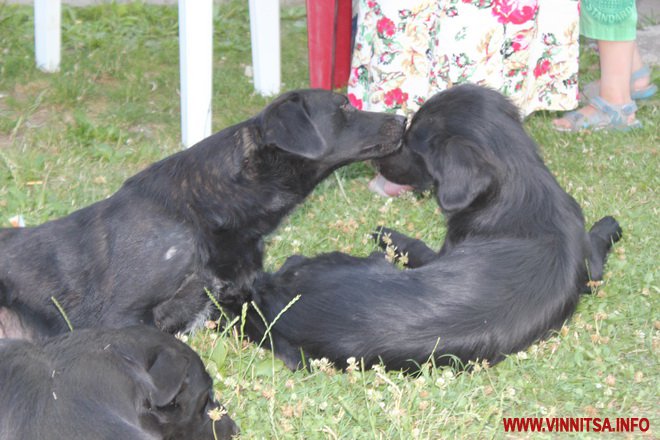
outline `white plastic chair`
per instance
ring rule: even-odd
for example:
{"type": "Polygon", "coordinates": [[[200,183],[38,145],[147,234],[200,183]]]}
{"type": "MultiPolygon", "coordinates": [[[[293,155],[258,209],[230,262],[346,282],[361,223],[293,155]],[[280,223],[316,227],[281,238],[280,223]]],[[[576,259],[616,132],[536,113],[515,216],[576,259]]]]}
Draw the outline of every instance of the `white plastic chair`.
{"type": "MultiPolygon", "coordinates": [[[[181,116],[182,142],[185,147],[189,147],[211,134],[213,54],[212,46],[213,30],[213,0],[178,0],[179,13],[180,69],[181,93],[181,116]]],[[[279,93],[281,79],[279,5],[279,0],[249,0],[250,21],[254,86],[257,93],[267,96],[279,93]]],[[[59,70],[61,53],[61,0],[35,0],[35,55],[37,68],[47,72],[55,72],[59,70]]]]}

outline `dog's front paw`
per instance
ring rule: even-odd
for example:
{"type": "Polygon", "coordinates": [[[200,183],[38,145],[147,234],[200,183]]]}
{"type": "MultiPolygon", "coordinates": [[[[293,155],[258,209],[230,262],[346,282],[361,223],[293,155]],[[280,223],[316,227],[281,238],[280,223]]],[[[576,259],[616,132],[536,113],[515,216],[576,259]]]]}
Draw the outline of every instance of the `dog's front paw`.
{"type": "Polygon", "coordinates": [[[400,234],[393,230],[385,227],[379,226],[371,235],[374,240],[384,253],[385,259],[391,263],[395,264],[399,263],[406,267],[409,261],[407,252],[401,252],[395,243],[393,238],[400,238],[400,234]]]}
{"type": "Polygon", "coordinates": [[[186,316],[171,309],[166,305],[160,305],[153,309],[154,321],[154,325],[160,330],[164,332],[173,334],[179,332],[186,332],[187,323],[186,316]]]}
{"type": "Polygon", "coordinates": [[[599,237],[608,242],[615,243],[621,239],[623,234],[621,227],[615,218],[611,216],[606,216],[597,221],[591,228],[590,233],[599,237]]]}
{"type": "Polygon", "coordinates": [[[227,306],[231,308],[232,306],[241,305],[251,300],[253,296],[252,286],[239,285],[234,283],[226,283],[215,295],[219,304],[222,306],[227,306]]]}
{"type": "Polygon", "coordinates": [[[382,226],[378,226],[371,234],[372,238],[379,247],[384,251],[389,247],[393,246],[392,235],[393,230],[389,228],[382,226]]]}

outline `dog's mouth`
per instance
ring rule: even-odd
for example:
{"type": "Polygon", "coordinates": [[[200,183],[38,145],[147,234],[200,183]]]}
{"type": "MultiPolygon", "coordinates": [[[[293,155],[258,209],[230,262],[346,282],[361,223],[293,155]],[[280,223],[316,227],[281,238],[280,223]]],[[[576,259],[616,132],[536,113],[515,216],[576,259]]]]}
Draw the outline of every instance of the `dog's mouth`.
{"type": "Polygon", "coordinates": [[[407,119],[400,115],[391,115],[391,120],[380,128],[379,132],[373,139],[376,143],[363,149],[362,154],[364,159],[378,159],[391,154],[395,153],[401,149],[403,144],[403,138],[406,128],[409,123],[410,118],[407,119]]]}
{"type": "Polygon", "coordinates": [[[396,150],[392,153],[373,160],[372,163],[376,170],[388,180],[401,185],[408,185],[412,186],[419,191],[423,191],[432,187],[433,180],[431,176],[428,172],[423,158],[409,148],[405,146],[402,140],[396,150]]]}

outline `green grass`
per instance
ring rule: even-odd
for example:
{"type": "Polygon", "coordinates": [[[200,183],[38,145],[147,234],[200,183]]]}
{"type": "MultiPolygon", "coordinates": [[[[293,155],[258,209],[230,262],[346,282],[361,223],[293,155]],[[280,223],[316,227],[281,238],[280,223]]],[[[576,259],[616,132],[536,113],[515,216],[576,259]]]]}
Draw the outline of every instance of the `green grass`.
{"type": "MultiPolygon", "coordinates": [[[[551,129],[552,113],[535,114],[526,123],[561,185],[579,201],[589,224],[610,213],[618,218],[626,234],[609,259],[606,283],[596,295],[583,297],[577,312],[563,332],[492,368],[459,375],[444,370],[428,371],[416,378],[377,371],[338,373],[320,364],[311,372],[290,372],[267,352],[241,340],[240,327],[221,334],[206,329],[189,340],[206,361],[221,399],[242,428],[242,438],[327,439],[504,438],[501,417],[545,416],[650,417],[654,437],[660,431],[658,410],[660,338],[658,248],[658,140],[660,113],[658,98],[642,104],[638,116],[645,128],[629,133],[560,134],[551,129]]],[[[29,226],[56,218],[112,194],[128,176],[180,148],[178,76],[177,9],[136,3],[64,10],[61,72],[47,75],[34,68],[32,8],[0,4],[0,225],[7,226],[9,217],[21,213],[29,226]]],[[[376,224],[384,224],[421,237],[437,248],[443,240],[444,229],[434,202],[429,197],[383,200],[367,191],[366,185],[373,172],[367,165],[357,164],[341,170],[321,184],[311,197],[268,239],[266,266],[274,270],[292,253],[314,254],[338,249],[365,256],[375,248],[365,237],[376,224]]],[[[246,2],[230,1],[215,9],[213,120],[216,131],[257,113],[268,100],[255,94],[244,66],[251,64],[246,2]]],[[[289,8],[282,11],[283,72],[284,90],[307,86],[305,9],[289,8]]],[[[594,56],[585,51],[582,62],[584,78],[592,79],[596,72],[594,56]]]]}

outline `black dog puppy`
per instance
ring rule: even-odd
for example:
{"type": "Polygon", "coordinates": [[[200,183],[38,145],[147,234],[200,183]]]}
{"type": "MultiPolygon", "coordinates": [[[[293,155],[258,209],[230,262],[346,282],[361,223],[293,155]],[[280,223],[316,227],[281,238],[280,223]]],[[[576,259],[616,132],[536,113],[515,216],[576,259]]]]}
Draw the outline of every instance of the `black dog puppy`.
{"type": "Polygon", "coordinates": [[[24,340],[0,339],[0,440],[33,439],[73,440],[166,439],[214,440],[214,429],[218,439],[228,439],[239,431],[235,424],[213,397],[212,381],[196,353],[184,343],[151,327],[138,326],[116,330],[102,331],[95,329],[80,330],[56,336],[45,342],[34,343],[24,340]],[[219,416],[214,427],[208,411],[217,410],[219,416]]]}
{"type": "MultiPolygon", "coordinates": [[[[434,96],[418,111],[404,137],[404,150],[379,163],[382,174],[399,183],[412,183],[423,187],[432,181],[447,222],[446,241],[439,252],[434,252],[422,242],[384,228],[379,235],[381,246],[391,242],[400,255],[407,254],[409,270],[399,270],[377,253],[365,259],[334,252],[313,258],[291,257],[277,273],[260,276],[253,289],[252,299],[270,322],[298,293],[302,297],[282,315],[272,329],[274,351],[291,369],[301,366],[301,350],[306,358],[325,357],[344,368],[348,357],[363,359],[367,366],[382,361],[387,368],[413,370],[431,359],[438,365],[460,365],[476,360],[501,361],[505,355],[522,350],[561,326],[575,310],[580,293],[589,279],[600,279],[606,254],[621,232],[613,217],[602,218],[587,235],[581,210],[573,198],[562,190],[539,156],[534,142],[525,132],[515,107],[498,92],[475,86],[459,86],[434,96]]],[[[259,341],[265,330],[260,318],[253,311],[249,316],[248,335],[259,341]]]]}
{"type": "Polygon", "coordinates": [[[321,180],[338,167],[351,162],[383,156],[397,150],[404,130],[404,117],[358,111],[342,95],[320,90],[303,90],[283,94],[255,117],[211,136],[191,148],[168,157],[127,180],[118,192],[109,198],[57,220],[33,228],[0,230],[0,337],[35,337],[60,333],[68,329],[50,297],[57,299],[76,328],[97,326],[118,327],[143,323],[171,332],[189,329],[202,322],[211,309],[205,288],[222,301],[233,300],[222,294],[229,285],[244,286],[252,282],[255,273],[262,269],[262,240],[321,180]]]}

